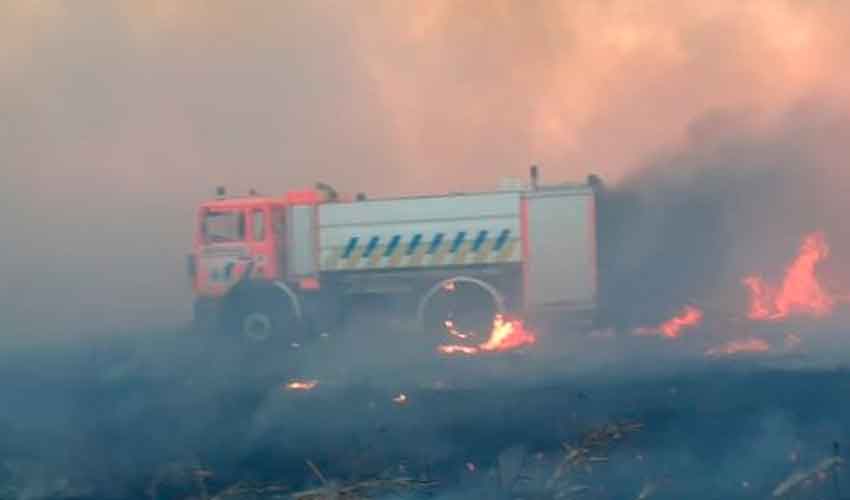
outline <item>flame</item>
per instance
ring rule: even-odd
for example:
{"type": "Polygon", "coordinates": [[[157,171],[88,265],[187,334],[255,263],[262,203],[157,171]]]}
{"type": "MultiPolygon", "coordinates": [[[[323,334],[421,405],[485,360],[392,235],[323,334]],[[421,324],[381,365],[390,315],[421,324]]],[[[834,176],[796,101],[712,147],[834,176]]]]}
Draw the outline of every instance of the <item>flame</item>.
{"type": "Polygon", "coordinates": [[[400,393],[392,399],[394,403],[399,404],[404,404],[406,403],[408,399],[405,393],[400,393]]]}
{"type": "MultiPolygon", "coordinates": [[[[488,339],[484,342],[475,346],[451,345],[441,345],[437,348],[439,352],[446,354],[465,354],[472,355],[484,352],[501,352],[508,351],[536,343],[537,339],[533,332],[525,328],[522,321],[514,319],[506,319],[502,314],[497,314],[493,321],[493,326],[488,339]]],[[[468,338],[469,334],[463,334],[455,330],[452,322],[447,320],[446,325],[451,335],[461,338],[468,338]]]]}
{"type": "Polygon", "coordinates": [[[683,330],[695,327],[702,323],[703,315],[703,311],[695,306],[687,305],[680,313],[669,320],[655,327],[643,327],[635,329],[633,333],[636,335],[657,335],[672,339],[680,336],[683,330]]]}
{"type": "Polygon", "coordinates": [[[494,319],[492,332],[489,339],[479,346],[482,351],[505,351],[515,349],[527,345],[536,343],[536,335],[525,329],[522,322],[518,320],[507,320],[501,315],[497,314],[494,319]]]}
{"type": "Polygon", "coordinates": [[[447,320],[443,323],[448,333],[451,335],[460,339],[466,339],[470,337],[473,333],[463,333],[459,330],[457,328],[452,320],[447,320]]]}
{"type": "Polygon", "coordinates": [[[438,348],[439,352],[446,354],[478,354],[479,350],[478,347],[455,345],[439,345],[438,348]]]}
{"type": "Polygon", "coordinates": [[[705,352],[705,356],[727,356],[742,353],[748,353],[765,352],[770,350],[770,345],[762,339],[752,337],[750,338],[738,339],[732,340],[719,346],[710,349],[705,352]]]}
{"type": "Polygon", "coordinates": [[[318,384],[318,380],[292,380],[285,385],[285,390],[296,391],[309,391],[314,389],[318,384]]]}
{"type": "Polygon", "coordinates": [[[817,279],[816,268],[819,263],[829,257],[830,249],[823,234],[818,231],[806,236],[801,245],[798,254],[785,271],[783,282],[779,288],[772,288],[759,276],[747,276],[742,283],[749,289],[750,301],[748,316],[751,320],[763,321],[780,320],[795,314],[823,317],[831,313],[837,301],[834,297],[827,292],[817,279]]]}

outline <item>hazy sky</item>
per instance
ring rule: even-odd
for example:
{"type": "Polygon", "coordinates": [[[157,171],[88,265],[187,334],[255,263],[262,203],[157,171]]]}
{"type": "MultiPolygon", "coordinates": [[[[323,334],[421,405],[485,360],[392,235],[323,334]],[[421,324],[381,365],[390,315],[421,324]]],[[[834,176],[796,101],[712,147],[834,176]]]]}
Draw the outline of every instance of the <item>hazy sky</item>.
{"type": "Polygon", "coordinates": [[[613,1],[347,1],[79,0],[0,0],[0,160],[1,172],[0,315],[16,331],[76,330],[145,322],[166,324],[184,319],[188,300],[182,255],[189,248],[192,210],[217,184],[276,193],[321,179],[345,190],[384,193],[469,189],[493,186],[501,175],[524,175],[529,163],[542,163],[544,179],[579,179],[591,170],[614,182],[651,161],[658,153],[681,148],[702,118],[718,111],[742,113],[753,131],[767,130],[802,101],[815,99],[827,108],[843,108],[850,93],[850,3],[824,0],[613,1]]]}

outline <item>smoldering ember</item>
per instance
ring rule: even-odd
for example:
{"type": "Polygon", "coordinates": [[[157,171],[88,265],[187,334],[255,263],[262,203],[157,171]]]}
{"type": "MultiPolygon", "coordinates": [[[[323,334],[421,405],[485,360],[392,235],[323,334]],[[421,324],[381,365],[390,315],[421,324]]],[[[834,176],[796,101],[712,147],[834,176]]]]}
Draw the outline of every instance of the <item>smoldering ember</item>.
{"type": "Polygon", "coordinates": [[[172,2],[148,0],[8,2],[0,7],[0,166],[0,229],[0,500],[23,499],[441,499],[850,499],[850,243],[850,139],[849,8],[839,2],[696,2],[570,1],[172,2]]]}

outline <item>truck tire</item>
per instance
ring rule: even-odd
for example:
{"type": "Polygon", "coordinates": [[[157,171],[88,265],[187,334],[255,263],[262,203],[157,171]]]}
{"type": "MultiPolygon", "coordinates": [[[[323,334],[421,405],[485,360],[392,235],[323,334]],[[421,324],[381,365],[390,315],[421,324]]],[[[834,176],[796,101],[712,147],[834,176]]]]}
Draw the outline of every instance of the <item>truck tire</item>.
{"type": "Polygon", "coordinates": [[[467,277],[457,277],[437,284],[426,293],[420,302],[418,314],[421,326],[427,335],[443,342],[465,345],[473,345],[486,340],[492,327],[492,323],[496,314],[504,312],[504,299],[495,287],[479,279],[467,277]],[[464,336],[458,337],[451,334],[450,329],[464,336]],[[452,329],[446,325],[446,321],[452,321],[452,329]]]}
{"type": "Polygon", "coordinates": [[[290,299],[276,290],[259,289],[243,291],[228,300],[224,323],[228,334],[236,337],[245,344],[252,345],[265,345],[273,343],[291,342],[299,338],[301,330],[301,326],[296,316],[290,299]]]}

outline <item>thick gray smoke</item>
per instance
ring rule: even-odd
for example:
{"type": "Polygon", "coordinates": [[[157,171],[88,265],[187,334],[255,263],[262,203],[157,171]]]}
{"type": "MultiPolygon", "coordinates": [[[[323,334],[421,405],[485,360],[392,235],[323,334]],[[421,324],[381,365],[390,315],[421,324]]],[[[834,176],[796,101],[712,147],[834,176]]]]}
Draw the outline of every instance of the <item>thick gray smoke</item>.
{"type": "Polygon", "coordinates": [[[831,258],[819,269],[823,282],[837,294],[847,293],[850,243],[842,218],[850,206],[846,193],[850,180],[845,163],[848,151],[846,110],[827,109],[821,100],[802,103],[767,129],[754,128],[747,114],[721,113],[704,117],[690,126],[686,145],[647,161],[646,167],[609,191],[600,205],[600,248],[606,296],[606,318],[621,326],[665,319],[689,302],[723,309],[728,315],[741,314],[748,307],[741,278],[755,273],[778,281],[788,263],[793,259],[804,236],[822,230],[831,246],[831,258]]]}
{"type": "Polygon", "coordinates": [[[374,190],[374,186],[359,184],[364,175],[386,186],[396,177],[380,111],[363,68],[349,43],[349,27],[318,6],[270,2],[243,10],[197,3],[171,8],[164,3],[85,0],[71,7],[63,2],[0,5],[1,53],[0,107],[5,118],[0,133],[0,149],[3,246],[0,265],[0,316],[7,342],[50,334],[169,327],[186,320],[191,301],[182,256],[191,249],[193,214],[199,202],[210,197],[216,185],[226,185],[236,195],[257,187],[260,193],[277,194],[325,180],[352,190],[374,190]]]}

